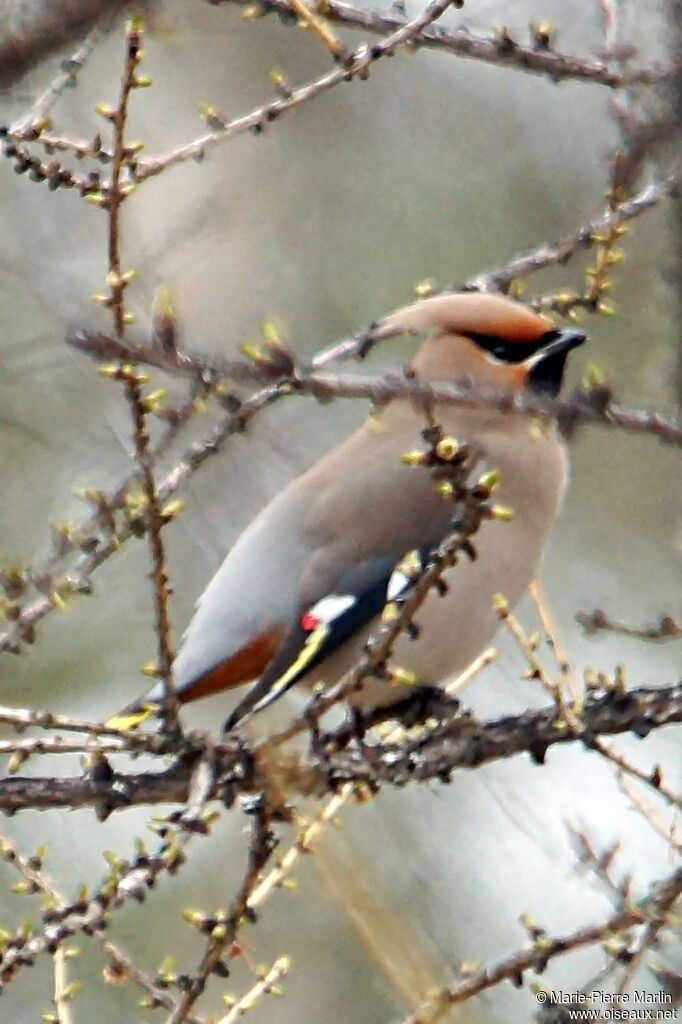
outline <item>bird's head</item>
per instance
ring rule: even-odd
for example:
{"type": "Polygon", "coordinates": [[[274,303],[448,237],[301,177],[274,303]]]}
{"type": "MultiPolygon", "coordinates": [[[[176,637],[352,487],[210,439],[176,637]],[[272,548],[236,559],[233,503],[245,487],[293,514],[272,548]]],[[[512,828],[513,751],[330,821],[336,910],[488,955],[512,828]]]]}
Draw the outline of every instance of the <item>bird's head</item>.
{"type": "Polygon", "coordinates": [[[560,391],[567,354],[586,340],[586,333],[573,329],[563,330],[552,328],[538,315],[520,303],[498,295],[478,293],[460,293],[432,297],[397,311],[383,321],[379,330],[380,338],[407,333],[426,337],[411,365],[422,379],[433,381],[467,377],[476,385],[505,390],[532,389],[554,397],[560,391]]]}

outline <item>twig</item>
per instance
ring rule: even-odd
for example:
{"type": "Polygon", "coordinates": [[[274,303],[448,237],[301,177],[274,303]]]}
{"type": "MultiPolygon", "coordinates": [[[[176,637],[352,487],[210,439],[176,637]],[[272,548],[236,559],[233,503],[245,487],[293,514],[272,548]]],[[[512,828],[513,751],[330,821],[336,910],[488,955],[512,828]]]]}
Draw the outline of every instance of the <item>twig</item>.
{"type": "MultiPolygon", "coordinates": [[[[138,855],[132,863],[114,859],[110,873],[96,894],[91,899],[76,899],[73,903],[43,912],[43,925],[27,937],[20,932],[9,937],[0,956],[0,992],[15,979],[22,969],[32,966],[39,955],[45,952],[53,953],[69,939],[80,932],[88,934],[102,930],[112,911],[130,899],[144,901],[147,890],[153,888],[162,872],[176,873],[186,860],[185,848],[194,834],[208,834],[217,814],[213,812],[206,814],[202,806],[197,806],[191,818],[186,811],[173,817],[176,828],[164,824],[156,829],[163,839],[156,854],[138,855]]],[[[109,800],[115,795],[115,790],[109,793],[109,800]]],[[[191,777],[187,783],[191,790],[191,777]]]]}
{"type": "Polygon", "coordinates": [[[610,617],[607,613],[600,609],[596,609],[590,613],[580,612],[575,614],[576,621],[584,628],[586,635],[593,635],[601,631],[609,631],[636,638],[653,641],[665,641],[682,637],[682,628],[670,614],[663,615],[657,624],[642,626],[636,626],[610,617]]]}
{"type": "Polygon", "coordinates": [[[5,0],[0,11],[0,86],[5,87],[10,85],[48,53],[58,49],[92,25],[98,23],[110,11],[120,11],[122,4],[117,0],[36,0],[28,9],[22,0],[5,0]]]}
{"type": "Polygon", "coordinates": [[[109,29],[113,20],[109,17],[93,28],[71,56],[63,61],[57,74],[23,117],[13,123],[9,131],[9,136],[16,140],[32,141],[37,133],[42,133],[50,111],[66,88],[76,85],[78,76],[102,37],[109,29]]]}
{"type": "MultiPolygon", "coordinates": [[[[71,731],[87,733],[91,737],[102,736],[109,736],[120,737],[120,731],[108,728],[100,722],[56,714],[50,711],[35,709],[12,708],[0,705],[0,723],[8,724],[18,730],[33,726],[49,730],[71,731]]],[[[126,743],[134,745],[139,742],[139,749],[151,750],[159,739],[140,733],[135,734],[126,734],[126,743]]]]}
{"type": "Polygon", "coordinates": [[[225,950],[234,940],[241,925],[252,917],[249,907],[249,899],[259,880],[262,869],[272,854],[276,844],[270,828],[270,813],[263,798],[252,810],[254,821],[249,849],[247,868],[243,881],[224,922],[213,931],[197,972],[167,1019],[166,1024],[183,1024],[191,1009],[204,990],[209,976],[220,960],[225,950]]]}
{"type": "Polygon", "coordinates": [[[661,818],[658,809],[649,804],[626,777],[620,776],[619,784],[637,812],[642,815],[657,834],[678,854],[682,853],[682,840],[676,837],[676,828],[674,822],[668,823],[661,818]]]}
{"type": "MultiPolygon", "coordinates": [[[[346,750],[318,755],[312,750],[304,763],[293,758],[287,766],[286,781],[290,789],[307,795],[328,793],[330,780],[340,787],[350,781],[402,786],[411,781],[446,780],[458,769],[473,769],[495,760],[527,753],[537,763],[555,745],[629,733],[643,737],[656,729],[682,720],[682,683],[675,686],[633,689],[623,694],[610,693],[589,697],[581,711],[583,732],[575,732],[567,725],[558,729],[555,705],[483,723],[454,710],[416,740],[381,745],[367,750],[346,750]]],[[[187,800],[191,769],[180,761],[164,772],[120,773],[111,771],[106,778],[12,777],[0,780],[0,810],[11,813],[30,808],[103,807],[110,811],[141,804],[183,803],[187,800]]],[[[215,746],[215,783],[209,798],[233,798],[239,794],[252,794],[266,788],[269,780],[244,769],[247,750],[226,743],[215,746]]]]}
{"type": "Polygon", "coordinates": [[[542,626],[547,644],[553,655],[559,671],[565,681],[572,699],[575,703],[582,698],[582,689],[578,681],[570,659],[565,650],[560,640],[557,627],[554,622],[549,605],[540,580],[536,578],[529,586],[529,591],[542,626]]]}
{"type": "Polygon", "coordinates": [[[432,0],[415,19],[398,24],[391,33],[372,46],[361,46],[341,68],[337,68],[290,92],[288,96],[282,96],[261,105],[251,112],[231,121],[221,121],[214,130],[187,144],[159,157],[140,161],[135,170],[135,181],[140,182],[173,166],[191,159],[201,159],[208,149],[248,130],[262,131],[264,126],[276,120],[282,115],[345,81],[358,77],[365,77],[373,64],[381,58],[392,54],[401,46],[415,38],[422,30],[442,16],[456,0],[432,0]]]}
{"type": "Polygon", "coordinates": [[[670,177],[663,181],[647,186],[636,195],[572,232],[557,243],[547,243],[515,257],[508,262],[485,273],[469,279],[462,286],[469,290],[487,291],[506,290],[513,281],[550,266],[561,265],[571,258],[577,250],[591,247],[594,243],[594,235],[598,236],[611,227],[630,221],[659,204],[665,198],[675,193],[678,184],[676,178],[670,177]]]}
{"type": "MultiPolygon", "coordinates": [[[[163,519],[155,481],[151,446],[146,424],[146,412],[141,389],[141,380],[134,368],[121,365],[114,375],[123,382],[132,417],[136,461],[139,468],[146,504],[147,533],[151,560],[156,633],[158,648],[158,674],[164,690],[163,714],[166,731],[179,729],[177,713],[178,704],[172,680],[173,655],[170,637],[170,623],[168,610],[169,594],[164,547],[161,535],[163,519]]],[[[139,19],[133,19],[129,26],[126,39],[126,57],[118,104],[115,110],[103,113],[113,126],[113,155],[110,181],[102,193],[101,203],[108,213],[108,284],[111,292],[107,304],[113,315],[116,337],[121,340],[125,332],[127,317],[124,305],[124,294],[131,276],[122,272],[120,248],[120,212],[130,190],[121,184],[123,171],[134,153],[126,143],[126,125],[129,101],[133,91],[144,84],[138,71],[142,56],[142,27],[139,19]]]]}
{"type": "Polygon", "coordinates": [[[672,907],[682,891],[682,869],[678,869],[665,879],[654,884],[648,897],[639,904],[622,908],[601,924],[584,927],[564,936],[554,938],[543,935],[537,945],[518,951],[499,960],[442,990],[406,1018],[403,1024],[434,1024],[453,1006],[464,1002],[505,980],[518,982],[527,970],[542,971],[549,961],[563,954],[604,941],[614,933],[620,933],[632,927],[663,918],[665,923],[672,907]]]}
{"type": "Polygon", "coordinates": [[[218,1020],[216,1024],[233,1024],[246,1013],[253,1009],[263,996],[270,993],[287,974],[290,966],[290,959],[286,956],[279,957],[267,973],[261,978],[243,995],[236,1001],[227,1014],[218,1020]]]}
{"type": "Polygon", "coordinates": [[[342,62],[347,59],[346,48],[331,29],[325,18],[303,0],[289,0],[291,7],[302,21],[306,23],[332,55],[336,61],[342,62]]]}
{"type": "Polygon", "coordinates": [[[295,869],[305,855],[309,853],[327,825],[333,821],[353,794],[353,785],[347,785],[327,802],[318,815],[302,832],[277,865],[255,887],[248,900],[248,906],[254,910],[260,907],[275,889],[282,887],[286,879],[295,869]]]}
{"type": "MultiPolygon", "coordinates": [[[[44,896],[48,907],[62,910],[68,906],[66,899],[56,890],[42,868],[42,857],[39,853],[28,859],[5,837],[0,834],[0,856],[13,866],[23,877],[29,893],[39,893],[44,896]]],[[[91,931],[90,936],[103,951],[116,975],[120,978],[122,971],[126,978],[130,977],[153,998],[156,1003],[171,1008],[173,1004],[171,997],[146,974],[134,964],[128,954],[99,931],[91,931]]],[[[64,998],[65,994],[64,959],[67,951],[60,945],[54,954],[55,968],[55,1003],[58,1004],[58,990],[63,1004],[67,1004],[68,1000],[64,998]],[[59,956],[62,962],[57,961],[59,956]]],[[[190,1024],[202,1024],[197,1018],[189,1018],[190,1024]]],[[[69,1018],[62,1015],[60,1019],[63,1024],[69,1018]]],[[[66,1005],[67,1015],[71,1007],[66,1005]]]]}
{"type": "MultiPolygon", "coordinates": [[[[614,214],[589,222],[556,245],[542,245],[467,282],[468,287],[483,290],[505,288],[516,278],[569,258],[578,247],[591,244],[592,236],[615,218],[625,220],[637,216],[661,202],[675,188],[675,180],[669,179],[663,184],[650,186],[629,202],[621,205],[614,214]]],[[[250,398],[236,414],[230,413],[207,435],[203,442],[195,444],[184,455],[159,488],[159,493],[164,500],[173,495],[188,475],[219,451],[228,437],[244,428],[257,413],[291,392],[290,388],[272,384],[250,398]]],[[[50,597],[44,596],[26,606],[0,636],[0,650],[18,651],[20,640],[31,637],[37,623],[56,608],[50,597]]],[[[656,414],[622,409],[616,406],[610,410],[611,419],[627,429],[642,430],[682,443],[682,431],[676,421],[656,414]]],[[[95,554],[84,556],[72,578],[68,574],[60,581],[70,590],[89,586],[90,576],[133,533],[127,528],[116,533],[115,543],[104,542],[98,546],[95,554]]],[[[310,363],[318,371],[331,361],[361,355],[372,342],[373,332],[380,322],[319,352],[310,363]]],[[[122,504],[131,482],[127,479],[118,488],[111,502],[112,508],[122,504]]],[[[94,516],[82,529],[87,539],[96,520],[94,516]]],[[[575,411],[563,406],[558,411],[564,410],[566,415],[575,415],[575,411]]],[[[152,361],[148,352],[146,361],[152,361]]]]}
{"type": "MultiPolygon", "coordinates": [[[[508,31],[502,30],[488,36],[473,33],[467,28],[442,28],[434,29],[424,28],[410,43],[415,48],[425,48],[498,66],[545,76],[556,82],[566,79],[581,80],[616,89],[630,82],[653,83],[661,77],[661,71],[653,68],[632,68],[623,74],[612,71],[603,60],[564,53],[552,48],[539,49],[524,45],[512,39],[508,31]]],[[[380,12],[339,0],[325,0],[324,6],[325,16],[329,21],[350,29],[356,29],[381,35],[392,32],[405,21],[397,14],[380,12]]],[[[274,12],[285,18],[289,13],[289,0],[264,0],[259,4],[264,14],[274,12]]],[[[252,6],[251,0],[211,0],[212,3],[228,3],[252,6]]]]}
{"type": "MultiPolygon", "coordinates": [[[[183,351],[179,357],[166,360],[164,368],[193,376],[204,373],[215,380],[223,378],[260,381],[268,375],[280,378],[278,382],[284,394],[298,393],[309,394],[322,400],[338,398],[366,398],[378,406],[397,398],[411,398],[422,403],[488,407],[504,413],[552,417],[569,429],[583,423],[612,427],[630,431],[648,433],[675,445],[682,445],[682,421],[658,412],[621,406],[600,386],[577,390],[568,398],[544,399],[529,392],[505,392],[473,385],[468,381],[432,384],[391,374],[381,377],[356,374],[350,375],[321,373],[302,365],[292,366],[290,374],[282,377],[278,367],[232,360],[222,361],[183,351]]],[[[164,364],[163,356],[140,346],[120,343],[103,335],[81,332],[71,340],[75,346],[91,355],[108,357],[115,350],[141,363],[148,361],[154,365],[164,364]]],[[[324,351],[329,355],[345,354],[344,343],[324,351]]]]}
{"type": "Polygon", "coordinates": [[[71,1011],[72,992],[69,987],[66,963],[66,952],[63,946],[57,949],[53,956],[54,976],[54,999],[55,1015],[57,1019],[57,1024],[73,1024],[73,1017],[71,1011]]]}

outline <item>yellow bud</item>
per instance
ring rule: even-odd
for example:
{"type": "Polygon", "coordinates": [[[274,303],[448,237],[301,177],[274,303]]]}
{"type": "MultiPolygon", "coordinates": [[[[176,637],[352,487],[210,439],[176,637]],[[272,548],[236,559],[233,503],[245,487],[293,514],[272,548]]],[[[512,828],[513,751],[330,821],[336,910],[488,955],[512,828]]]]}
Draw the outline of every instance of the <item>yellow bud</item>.
{"type": "Polygon", "coordinates": [[[604,370],[598,363],[591,361],[585,365],[583,373],[583,386],[588,389],[592,387],[604,385],[606,378],[604,370]]]}
{"type": "Polygon", "coordinates": [[[454,493],[454,487],[450,481],[443,480],[437,482],[434,486],[434,490],[445,500],[451,498],[454,493]]]}
{"type": "Polygon", "coordinates": [[[459,443],[454,437],[446,436],[439,441],[436,446],[436,454],[441,460],[450,461],[453,459],[460,449],[459,443]]]}
{"type": "Polygon", "coordinates": [[[262,350],[256,345],[249,342],[244,342],[240,347],[240,351],[249,359],[257,364],[261,364],[267,360],[262,350]]]}
{"type": "Polygon", "coordinates": [[[115,378],[120,376],[121,370],[117,364],[103,364],[98,367],[97,371],[99,375],[108,378],[115,378]]]}
{"type": "Polygon", "coordinates": [[[612,304],[608,304],[603,302],[599,302],[597,306],[597,312],[603,315],[608,316],[614,316],[616,313],[616,309],[612,304]]]}
{"type": "Polygon", "coordinates": [[[390,668],[390,677],[392,682],[400,686],[412,686],[416,684],[417,680],[415,673],[401,667],[390,668]]]}
{"type": "Polygon", "coordinates": [[[164,388],[159,388],[154,390],[144,397],[142,401],[143,408],[148,412],[156,411],[167,394],[167,390],[164,388]]]}
{"type": "Polygon", "coordinates": [[[267,320],[262,323],[261,328],[262,337],[267,341],[275,343],[280,342],[281,338],[276,325],[273,320],[267,320]]]}
{"type": "Polygon", "coordinates": [[[152,308],[152,313],[154,317],[162,317],[172,319],[175,317],[175,308],[173,292],[164,285],[156,289],[153,299],[152,308]]]}
{"type": "Polygon", "coordinates": [[[482,474],[478,481],[479,486],[483,487],[493,492],[499,485],[501,479],[501,475],[500,471],[496,469],[493,469],[482,474]]]}
{"type": "Polygon", "coordinates": [[[490,507],[489,511],[490,517],[500,521],[511,521],[514,517],[514,510],[508,506],[500,505],[490,507]]]}
{"type": "Polygon", "coordinates": [[[187,908],[182,911],[182,917],[186,922],[194,927],[200,928],[206,916],[199,910],[191,908],[187,908]]]}
{"type": "Polygon", "coordinates": [[[543,422],[537,419],[533,419],[529,425],[528,432],[530,439],[537,443],[541,442],[547,438],[543,422]]]}
{"type": "Polygon", "coordinates": [[[251,4],[245,8],[242,15],[243,19],[248,21],[255,20],[264,16],[265,11],[261,5],[257,4],[251,4]]]}
{"type": "Polygon", "coordinates": [[[108,306],[111,300],[109,295],[101,293],[93,293],[91,296],[92,301],[96,304],[104,306],[108,306]]]}
{"type": "Polygon", "coordinates": [[[111,119],[113,115],[113,110],[107,103],[99,101],[95,106],[95,112],[99,115],[107,119],[111,119]]]}
{"type": "Polygon", "coordinates": [[[420,298],[424,298],[433,294],[436,289],[436,282],[432,279],[426,279],[419,282],[415,285],[415,293],[420,298]]]}
{"type": "Polygon", "coordinates": [[[184,499],[176,498],[167,503],[162,509],[160,515],[165,519],[172,519],[181,513],[185,506],[184,499]]]}
{"type": "Polygon", "coordinates": [[[107,198],[100,192],[85,192],[82,198],[88,203],[99,207],[103,207],[107,205],[107,198]]]}
{"type": "Polygon", "coordinates": [[[396,565],[396,570],[404,575],[408,577],[413,577],[419,573],[423,567],[421,556],[417,550],[413,550],[405,555],[403,559],[396,565]]]}
{"type": "Polygon", "coordinates": [[[158,678],[160,670],[158,663],[154,661],[155,662],[148,662],[142,665],[140,669],[140,672],[147,677],[158,678]]]}
{"type": "Polygon", "coordinates": [[[93,488],[87,487],[89,488],[76,489],[74,492],[75,496],[82,500],[97,503],[100,498],[100,492],[93,488]]]}
{"type": "Polygon", "coordinates": [[[21,767],[25,759],[26,756],[16,751],[10,758],[7,767],[9,774],[16,774],[21,767]]]}
{"type": "Polygon", "coordinates": [[[492,608],[497,614],[503,617],[509,613],[509,605],[505,596],[500,593],[496,593],[492,599],[492,608]]]}
{"type": "Polygon", "coordinates": [[[49,599],[51,603],[57,610],[62,611],[66,611],[66,603],[61,593],[57,590],[54,591],[49,594],[49,599]]]}
{"type": "Polygon", "coordinates": [[[411,466],[423,465],[426,460],[426,455],[424,452],[417,450],[413,450],[403,453],[400,458],[402,463],[411,466]]]}
{"type": "Polygon", "coordinates": [[[394,602],[389,602],[384,607],[381,618],[383,623],[390,623],[395,621],[400,614],[398,605],[394,602]]]}
{"type": "Polygon", "coordinates": [[[153,79],[149,76],[143,75],[145,76],[137,76],[134,80],[132,85],[136,88],[146,88],[150,87],[153,83],[153,79]]]}

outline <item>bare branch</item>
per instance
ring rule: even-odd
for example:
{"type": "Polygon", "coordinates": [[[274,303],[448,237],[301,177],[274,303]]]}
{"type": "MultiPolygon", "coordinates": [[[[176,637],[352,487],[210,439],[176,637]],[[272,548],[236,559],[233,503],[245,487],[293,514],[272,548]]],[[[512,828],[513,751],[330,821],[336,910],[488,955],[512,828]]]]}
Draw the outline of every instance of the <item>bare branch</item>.
{"type": "Polygon", "coordinates": [[[593,635],[602,631],[609,631],[636,638],[653,641],[665,641],[682,637],[682,628],[670,614],[664,614],[657,623],[643,626],[629,624],[620,620],[613,619],[601,609],[596,609],[590,613],[582,612],[576,613],[575,619],[585,630],[586,635],[593,635]]]}
{"type": "MultiPolygon", "coordinates": [[[[411,41],[412,47],[431,49],[455,56],[545,76],[556,82],[566,79],[579,80],[616,88],[628,83],[653,83],[661,77],[662,71],[652,68],[631,68],[625,73],[614,72],[603,60],[563,53],[550,46],[543,47],[523,45],[512,38],[506,28],[486,36],[475,33],[466,28],[455,29],[438,27],[422,29],[411,41]]],[[[380,36],[393,32],[406,22],[396,13],[382,13],[339,0],[327,0],[324,5],[325,19],[347,28],[367,31],[380,36]]],[[[291,18],[291,6],[288,0],[262,0],[257,5],[263,14],[276,13],[283,19],[291,18]]],[[[211,3],[229,3],[252,7],[251,0],[210,0],[211,3]]]]}
{"type": "Polygon", "coordinates": [[[537,944],[509,955],[442,990],[405,1019],[404,1024],[435,1024],[452,1006],[462,1003],[505,980],[518,984],[526,970],[542,972],[550,960],[569,952],[604,941],[610,936],[634,926],[656,921],[665,922],[671,909],[682,891],[682,867],[653,886],[648,897],[637,905],[625,907],[600,924],[579,929],[564,936],[554,938],[543,934],[537,944]]]}
{"type": "Polygon", "coordinates": [[[214,130],[188,144],[157,158],[140,161],[135,170],[134,181],[139,182],[160,173],[169,167],[191,159],[201,159],[208,149],[248,130],[260,131],[283,114],[327,91],[345,81],[367,77],[372,65],[382,58],[393,54],[398,48],[411,41],[427,26],[436,21],[457,0],[431,0],[422,12],[412,20],[399,22],[395,28],[379,42],[371,46],[361,46],[343,65],[304,85],[290,91],[287,96],[281,96],[258,107],[250,113],[228,122],[213,113],[211,120],[216,123],[214,130]]]}
{"type": "MultiPolygon", "coordinates": [[[[5,0],[0,15],[0,89],[9,86],[37,62],[101,20],[105,15],[126,5],[115,0],[34,0],[29,5],[21,0],[5,0]]],[[[89,48],[87,41],[84,46],[89,48]]]]}
{"type": "MultiPolygon", "coordinates": [[[[402,786],[410,782],[431,779],[447,780],[457,769],[472,769],[492,761],[527,753],[535,762],[541,762],[550,748],[564,743],[587,742],[598,736],[629,734],[646,737],[652,730],[682,721],[682,682],[674,686],[638,689],[590,698],[582,709],[567,705],[578,713],[582,729],[574,731],[567,723],[557,729],[556,706],[482,723],[454,708],[429,732],[420,739],[338,751],[310,752],[305,762],[291,757],[282,772],[288,787],[303,794],[321,794],[329,790],[330,779],[335,786],[352,781],[402,786]]],[[[164,772],[119,773],[112,770],[103,778],[12,777],[0,780],[0,810],[11,813],[30,808],[94,807],[105,813],[137,804],[182,803],[187,800],[192,769],[186,761],[179,761],[164,772]]],[[[261,778],[257,767],[259,748],[255,747],[256,763],[249,756],[248,747],[232,742],[215,745],[215,779],[209,798],[231,801],[238,793],[253,794],[268,786],[268,778],[261,778]]]]}

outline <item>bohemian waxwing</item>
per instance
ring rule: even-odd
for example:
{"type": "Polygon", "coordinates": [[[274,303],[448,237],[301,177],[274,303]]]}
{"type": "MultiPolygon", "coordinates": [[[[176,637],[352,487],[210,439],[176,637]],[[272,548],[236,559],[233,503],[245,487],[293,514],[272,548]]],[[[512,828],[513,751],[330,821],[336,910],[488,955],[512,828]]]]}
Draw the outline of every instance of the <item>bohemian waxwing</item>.
{"type": "MultiPolygon", "coordinates": [[[[435,492],[431,472],[405,465],[400,456],[417,444],[425,424],[424,412],[408,399],[394,399],[366,424],[277,494],[240,536],[200,598],[173,667],[175,691],[183,703],[258,679],[230,717],[229,726],[267,705],[297,681],[330,684],[357,661],[395,582],[396,565],[411,551],[425,557],[447,534],[453,507],[435,492]]],[[[491,598],[500,591],[513,607],[535,575],[559,508],[568,470],[565,447],[555,427],[533,431],[529,416],[505,413],[483,406],[435,405],[435,416],[447,435],[472,443],[501,475],[499,497],[515,511],[510,523],[485,522],[479,531],[476,562],[462,561],[445,575],[446,596],[430,595],[421,609],[417,639],[398,638],[391,661],[413,673],[422,685],[436,685],[462,671],[492,640],[498,625],[491,598]]],[[[433,297],[399,310],[383,321],[378,333],[383,338],[405,333],[426,336],[411,366],[420,379],[432,382],[468,377],[473,384],[507,391],[528,388],[558,394],[568,352],[586,339],[582,332],[551,330],[543,319],[514,301],[495,295],[467,293],[433,297]]],[[[108,722],[114,727],[131,728],[157,709],[164,692],[160,685],[108,722]]],[[[364,703],[385,704],[404,698],[405,689],[377,679],[364,685],[364,703]]]]}

